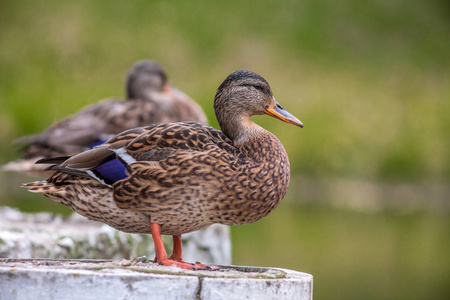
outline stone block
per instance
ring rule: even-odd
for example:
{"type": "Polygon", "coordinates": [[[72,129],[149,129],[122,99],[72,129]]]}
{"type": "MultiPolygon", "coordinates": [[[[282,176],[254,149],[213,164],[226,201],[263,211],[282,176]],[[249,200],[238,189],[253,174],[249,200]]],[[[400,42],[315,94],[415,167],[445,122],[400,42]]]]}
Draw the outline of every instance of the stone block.
{"type": "Polygon", "coordinates": [[[293,299],[312,300],[313,277],[308,274],[285,269],[230,266],[223,266],[219,271],[192,271],[184,270],[174,267],[165,267],[150,262],[121,260],[117,261],[95,260],[32,260],[0,259],[0,294],[2,300],[67,299],[125,299],[129,300],[138,299],[201,299],[206,300],[215,299],[293,299]]]}
{"type": "MultiPolygon", "coordinates": [[[[118,231],[107,225],[89,220],[77,214],[64,218],[47,213],[30,214],[24,213],[8,207],[0,207],[0,258],[49,258],[72,259],[127,259],[140,256],[154,257],[153,241],[150,235],[128,234],[118,231]]],[[[209,264],[231,264],[231,246],[228,226],[216,224],[199,231],[183,235],[183,260],[194,262],[198,261],[209,264]]],[[[167,235],[164,239],[168,253],[171,253],[172,238],[167,235]]]]}

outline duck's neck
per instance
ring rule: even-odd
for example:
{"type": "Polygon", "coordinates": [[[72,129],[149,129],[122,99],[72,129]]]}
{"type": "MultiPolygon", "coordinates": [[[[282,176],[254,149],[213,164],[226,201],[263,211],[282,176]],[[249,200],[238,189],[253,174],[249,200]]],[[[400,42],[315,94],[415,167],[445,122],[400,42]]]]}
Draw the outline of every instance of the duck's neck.
{"type": "Polygon", "coordinates": [[[267,161],[273,158],[271,155],[267,156],[267,153],[272,151],[269,149],[275,149],[278,151],[285,153],[284,148],[279,140],[271,133],[255,123],[247,117],[240,118],[237,116],[233,117],[241,120],[237,121],[232,119],[221,127],[223,132],[233,141],[233,145],[241,151],[246,157],[250,157],[256,161],[267,161]]]}
{"type": "Polygon", "coordinates": [[[161,91],[153,89],[147,89],[135,94],[138,96],[137,99],[144,100],[152,103],[161,109],[170,106],[170,105],[172,101],[172,95],[161,90],[161,91]]]}
{"type": "Polygon", "coordinates": [[[248,141],[252,140],[265,131],[264,129],[252,121],[248,116],[237,114],[228,115],[226,120],[218,120],[222,131],[226,135],[233,141],[233,145],[238,148],[243,148],[248,141]]]}

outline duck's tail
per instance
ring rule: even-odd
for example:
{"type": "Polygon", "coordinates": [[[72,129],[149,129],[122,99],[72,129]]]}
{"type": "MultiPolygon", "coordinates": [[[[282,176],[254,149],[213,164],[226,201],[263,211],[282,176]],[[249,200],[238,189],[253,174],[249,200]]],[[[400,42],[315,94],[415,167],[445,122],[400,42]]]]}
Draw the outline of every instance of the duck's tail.
{"type": "Polygon", "coordinates": [[[54,172],[48,179],[40,181],[36,181],[28,183],[24,183],[21,187],[25,188],[29,191],[35,193],[40,193],[44,195],[53,199],[53,196],[60,197],[66,195],[67,191],[67,186],[72,185],[75,178],[71,175],[54,172]]]}
{"type": "Polygon", "coordinates": [[[20,159],[13,161],[10,162],[1,167],[1,170],[4,171],[23,172],[30,171],[41,171],[46,167],[42,165],[37,165],[35,164],[38,159],[34,158],[32,159],[20,159]]]}
{"type": "Polygon", "coordinates": [[[3,166],[0,166],[1,171],[6,172],[15,172],[25,174],[30,176],[39,177],[47,177],[51,175],[54,171],[47,171],[45,170],[48,165],[39,165],[35,164],[36,158],[30,159],[19,159],[8,163],[3,166]]]}
{"type": "Polygon", "coordinates": [[[50,183],[46,180],[43,181],[37,181],[23,184],[22,187],[26,188],[29,191],[35,193],[40,193],[46,195],[56,195],[62,192],[61,188],[56,186],[52,183],[50,183]]]}
{"type": "Polygon", "coordinates": [[[19,138],[13,141],[13,145],[32,144],[40,142],[42,142],[42,136],[39,134],[35,134],[37,135],[30,135],[19,138]]]}
{"type": "Polygon", "coordinates": [[[16,172],[26,174],[31,176],[44,177],[49,177],[55,172],[49,168],[50,164],[58,163],[69,157],[67,156],[64,157],[60,157],[51,159],[40,157],[18,159],[10,162],[1,167],[1,171],[8,172],[16,172]]]}

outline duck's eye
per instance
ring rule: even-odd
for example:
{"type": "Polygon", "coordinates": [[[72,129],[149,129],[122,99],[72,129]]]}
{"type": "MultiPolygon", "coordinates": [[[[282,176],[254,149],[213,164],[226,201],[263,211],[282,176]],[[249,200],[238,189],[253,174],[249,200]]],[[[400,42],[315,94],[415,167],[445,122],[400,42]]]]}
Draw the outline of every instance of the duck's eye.
{"type": "Polygon", "coordinates": [[[261,84],[260,83],[256,83],[255,85],[254,83],[254,87],[259,90],[263,89],[262,88],[261,84]]]}

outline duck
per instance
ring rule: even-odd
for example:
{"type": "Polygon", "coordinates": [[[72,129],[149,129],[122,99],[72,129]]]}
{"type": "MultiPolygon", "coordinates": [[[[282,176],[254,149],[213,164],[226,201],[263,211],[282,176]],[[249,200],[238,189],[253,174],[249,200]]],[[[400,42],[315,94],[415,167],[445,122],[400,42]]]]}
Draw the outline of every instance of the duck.
{"type": "Polygon", "coordinates": [[[166,71],[157,62],[150,60],[143,60],[135,63],[128,72],[125,83],[126,100],[108,99],[86,107],[77,113],[57,122],[39,134],[23,137],[13,142],[18,145],[25,145],[26,148],[21,159],[10,162],[3,167],[3,171],[14,171],[39,174],[45,166],[34,163],[43,157],[70,156],[102,143],[117,134],[127,129],[155,124],[184,121],[196,121],[207,125],[207,119],[202,109],[197,103],[184,93],[170,84],[166,71]]]}
{"type": "Polygon", "coordinates": [[[173,266],[190,270],[218,270],[217,266],[183,261],[181,235],[204,228],[213,224],[238,225],[256,222],[274,210],[282,200],[287,190],[290,177],[290,167],[287,154],[282,144],[275,135],[253,122],[249,117],[264,114],[302,128],[303,123],[281,106],[275,99],[267,81],[256,73],[246,70],[239,70],[230,74],[217,89],[213,105],[215,114],[221,130],[196,122],[177,122],[130,129],[115,136],[103,144],[69,158],[62,157],[43,159],[40,163],[52,164],[49,169],[56,172],[45,181],[32,182],[24,185],[30,192],[40,193],[90,219],[103,222],[123,232],[151,234],[155,245],[155,262],[165,266],[173,266]],[[160,235],[173,235],[173,253],[169,258],[160,235]]]}

